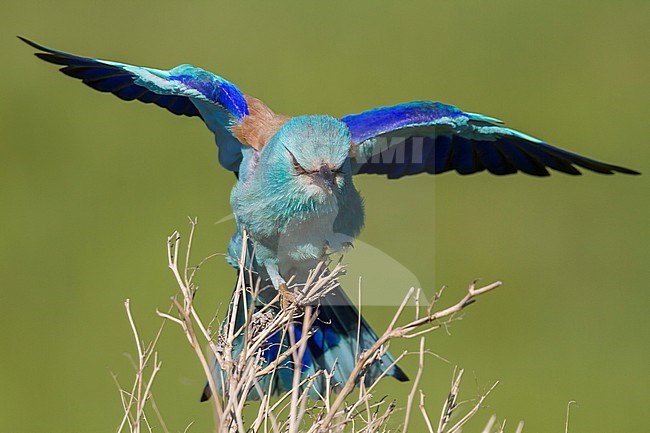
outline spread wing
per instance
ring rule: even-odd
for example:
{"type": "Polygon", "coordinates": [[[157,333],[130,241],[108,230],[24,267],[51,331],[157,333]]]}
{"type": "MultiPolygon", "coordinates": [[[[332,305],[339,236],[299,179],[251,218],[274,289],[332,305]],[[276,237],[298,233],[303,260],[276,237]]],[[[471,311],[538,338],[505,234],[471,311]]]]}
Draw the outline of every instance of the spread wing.
{"type": "Polygon", "coordinates": [[[248,144],[241,141],[233,134],[233,129],[242,123],[249,114],[248,98],[232,83],[208,71],[186,64],[167,70],[141,67],[109,61],[83,57],[51,49],[22,38],[19,38],[39,51],[34,55],[48,62],[63,66],[60,71],[74,78],[81,79],[83,83],[99,91],[112,93],[123,100],[136,100],[157,105],[177,115],[194,116],[202,118],[210,130],[214,133],[219,150],[219,161],[226,169],[237,172],[242,158],[242,145],[248,144]]]}
{"type": "Polygon", "coordinates": [[[520,132],[504,127],[499,120],[478,114],[464,112],[453,106],[431,101],[416,101],[389,107],[381,107],[358,114],[349,115],[341,119],[349,128],[353,143],[352,148],[353,172],[379,174],[394,178],[421,173],[436,174],[454,170],[461,174],[469,174],[486,170],[493,174],[504,175],[519,171],[536,176],[549,176],[548,168],[574,175],[581,174],[575,166],[605,174],[619,173],[638,174],[636,171],[592,159],[558,148],[520,132]]]}

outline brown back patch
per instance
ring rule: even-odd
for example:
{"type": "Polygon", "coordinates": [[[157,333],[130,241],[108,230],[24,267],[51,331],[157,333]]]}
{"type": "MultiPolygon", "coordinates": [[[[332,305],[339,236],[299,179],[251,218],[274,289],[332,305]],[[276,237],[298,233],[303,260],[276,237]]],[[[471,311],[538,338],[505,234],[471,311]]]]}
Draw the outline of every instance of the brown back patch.
{"type": "Polygon", "coordinates": [[[269,140],[291,117],[276,114],[262,102],[258,99],[250,96],[245,95],[245,99],[248,105],[249,113],[239,125],[234,126],[231,130],[234,136],[242,143],[252,147],[259,151],[266,145],[269,140]]]}

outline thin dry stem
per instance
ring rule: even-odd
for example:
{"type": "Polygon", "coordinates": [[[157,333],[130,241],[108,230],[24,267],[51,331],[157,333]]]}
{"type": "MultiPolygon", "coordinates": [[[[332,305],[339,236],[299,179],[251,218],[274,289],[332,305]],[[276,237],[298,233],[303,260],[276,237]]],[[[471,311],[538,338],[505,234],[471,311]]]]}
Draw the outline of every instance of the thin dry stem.
{"type": "MultiPolygon", "coordinates": [[[[124,412],[124,415],[117,429],[118,433],[122,431],[128,422],[131,433],[141,433],[143,421],[148,430],[151,431],[151,427],[147,419],[145,411],[146,404],[152,397],[151,389],[155,378],[161,368],[161,363],[158,359],[158,354],[154,350],[157,342],[161,334],[164,325],[161,326],[153,342],[144,349],[131,312],[129,299],[127,299],[124,304],[131,329],[136,343],[136,347],[138,355],[138,363],[134,365],[136,372],[134,383],[130,392],[123,390],[119,384],[115,375],[113,375],[113,379],[120,390],[120,396],[124,412]],[[153,356],[153,362],[148,377],[146,377],[147,370],[149,366],[149,361],[151,356],[153,356]],[[128,400],[124,398],[128,394],[128,400]]],[[[166,427],[160,415],[158,414],[159,419],[164,430],[166,431],[166,427]]]]}
{"type": "MultiPolygon", "coordinates": [[[[355,353],[356,362],[348,379],[343,384],[332,384],[333,371],[317,371],[307,378],[298,367],[294,369],[292,389],[275,397],[270,396],[278,370],[287,368],[287,361],[300,366],[308,349],[307,344],[315,326],[316,314],[310,305],[318,305],[319,299],[338,286],[338,277],[345,271],[340,262],[329,268],[327,263],[321,263],[312,271],[304,284],[290,286],[297,300],[287,308],[277,309],[279,295],[266,305],[256,305],[255,301],[263,288],[246,261],[255,251],[248,251],[249,237],[244,232],[237,282],[226,319],[215,336],[210,330],[213,319],[206,326],[194,306],[198,289],[195,280],[198,270],[213,254],[191,267],[191,250],[198,220],[190,219],[190,232],[183,251],[180,234],[175,232],[167,239],[168,264],[179,290],[178,298],[172,298],[172,310],[166,312],[156,311],[159,316],[179,327],[197,357],[206,377],[211,394],[217,432],[259,433],[265,432],[309,433],[351,431],[355,433],[369,433],[393,430],[388,425],[397,405],[374,397],[372,393],[376,385],[408,352],[401,353],[368,387],[364,382],[371,365],[385,354],[391,341],[397,339],[419,338],[419,365],[406,405],[402,432],[409,430],[414,405],[418,404],[429,433],[458,433],[462,427],[479,409],[496,384],[486,391],[467,412],[458,413],[457,398],[463,371],[455,371],[450,392],[443,406],[436,430],[425,406],[425,395],[419,387],[423,375],[426,340],[425,335],[449,324],[455,316],[478,297],[499,287],[502,283],[496,282],[477,289],[475,281],[458,302],[444,309],[437,309],[444,288],[437,292],[429,305],[421,305],[421,289],[411,288],[398,308],[388,327],[370,348],[361,351],[358,331],[355,353]],[[270,337],[277,332],[287,343],[274,361],[266,362],[263,355],[270,337]],[[247,424],[242,414],[244,405],[252,394],[260,399],[258,414],[247,424]],[[413,299],[416,306],[415,317],[401,326],[408,303],[413,299]],[[299,340],[293,330],[298,316],[302,326],[299,340]],[[237,319],[240,311],[246,312],[243,326],[237,319]],[[355,393],[355,404],[347,405],[345,400],[355,393]],[[208,346],[208,357],[202,350],[208,346]],[[419,403],[414,402],[419,393],[419,403]]],[[[131,392],[122,391],[120,395],[125,414],[118,431],[128,424],[133,432],[148,424],[144,409],[150,396],[153,379],[160,368],[157,354],[153,354],[153,371],[146,381],[141,373],[151,356],[154,344],[143,348],[127,303],[127,310],[138,353],[136,381],[131,392]]],[[[359,281],[359,304],[361,304],[361,281],[359,281]]],[[[490,431],[493,423],[485,427],[490,431]]]]}

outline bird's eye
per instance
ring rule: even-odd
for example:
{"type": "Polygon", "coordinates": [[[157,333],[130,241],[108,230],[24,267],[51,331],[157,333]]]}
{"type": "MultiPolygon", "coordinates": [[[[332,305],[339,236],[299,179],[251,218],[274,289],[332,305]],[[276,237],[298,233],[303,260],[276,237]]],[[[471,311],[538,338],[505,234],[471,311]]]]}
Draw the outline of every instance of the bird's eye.
{"type": "Polygon", "coordinates": [[[294,170],[297,175],[307,174],[308,172],[298,163],[296,159],[292,153],[288,151],[289,155],[290,155],[293,167],[294,170]]]}

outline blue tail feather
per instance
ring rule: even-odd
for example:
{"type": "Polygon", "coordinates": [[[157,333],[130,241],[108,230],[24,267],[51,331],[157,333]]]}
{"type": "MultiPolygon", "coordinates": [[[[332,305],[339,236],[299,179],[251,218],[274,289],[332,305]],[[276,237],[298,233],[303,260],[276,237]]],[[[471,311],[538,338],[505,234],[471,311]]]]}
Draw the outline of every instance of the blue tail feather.
{"type": "MultiPolygon", "coordinates": [[[[311,328],[312,334],[308,341],[305,353],[300,363],[301,375],[303,379],[322,369],[333,373],[331,384],[335,392],[346,382],[351,375],[359,355],[370,348],[378,339],[376,334],[354,306],[341,287],[338,286],[320,300],[319,304],[314,306],[316,318],[311,328]]],[[[275,374],[262,377],[258,383],[263,390],[274,395],[279,395],[292,389],[294,365],[293,357],[289,357],[281,362],[275,374]]],[[[365,372],[365,384],[370,385],[383,373],[390,368],[386,375],[391,376],[400,381],[407,381],[408,377],[397,365],[391,366],[395,359],[387,352],[365,372]]],[[[262,354],[266,365],[275,361],[290,345],[290,339],[286,331],[277,330],[268,340],[262,354]]],[[[326,394],[326,380],[322,377],[317,379],[309,394],[314,397],[326,394]]],[[[303,323],[303,316],[297,316],[292,327],[293,341],[297,341],[301,338],[303,323]]],[[[256,302],[261,305],[266,303],[275,295],[275,290],[270,288],[260,294],[256,302]]],[[[242,326],[246,316],[241,301],[235,326],[242,326]]],[[[221,389],[221,375],[222,371],[215,361],[215,378],[217,387],[221,389]]],[[[251,400],[260,399],[256,389],[251,389],[246,399],[251,400]]],[[[209,400],[211,393],[207,383],[200,401],[209,400]]],[[[241,349],[235,341],[234,356],[241,349]]],[[[248,302],[253,301],[248,293],[248,302]]],[[[275,310],[279,311],[279,306],[274,306],[275,310]]]]}

